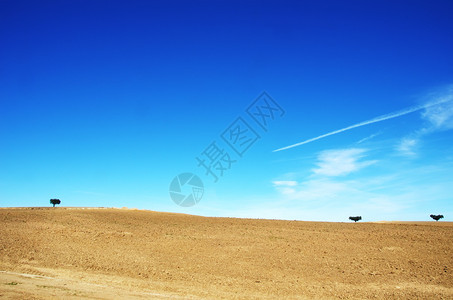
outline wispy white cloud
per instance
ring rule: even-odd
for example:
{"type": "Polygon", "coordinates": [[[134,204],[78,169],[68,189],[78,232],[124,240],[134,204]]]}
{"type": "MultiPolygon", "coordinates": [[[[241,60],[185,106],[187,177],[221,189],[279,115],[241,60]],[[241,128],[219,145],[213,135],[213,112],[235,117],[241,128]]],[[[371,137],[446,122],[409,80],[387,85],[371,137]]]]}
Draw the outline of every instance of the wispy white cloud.
{"type": "Polygon", "coordinates": [[[424,136],[431,134],[435,132],[449,130],[453,129],[453,88],[449,87],[446,92],[432,96],[433,100],[430,100],[421,115],[422,118],[425,122],[421,128],[402,138],[397,145],[398,152],[403,155],[411,158],[416,157],[416,148],[424,136]]]}
{"type": "Polygon", "coordinates": [[[345,149],[327,150],[320,153],[317,164],[318,168],[313,169],[313,173],[318,175],[333,176],[346,175],[352,172],[355,172],[376,162],[375,160],[361,161],[361,160],[365,155],[366,149],[354,148],[348,148],[350,149],[345,149]]]}
{"type": "Polygon", "coordinates": [[[419,142],[420,141],[416,138],[412,138],[406,137],[407,138],[403,138],[397,146],[397,150],[402,154],[405,156],[410,157],[414,157],[416,156],[416,152],[415,149],[419,142]]]}
{"type": "Polygon", "coordinates": [[[349,189],[345,183],[332,181],[328,179],[310,179],[301,183],[296,187],[292,187],[291,191],[279,189],[281,193],[287,195],[291,199],[299,199],[305,202],[312,201],[318,201],[321,199],[331,199],[335,195],[339,193],[344,192],[349,189]]]}
{"type": "Polygon", "coordinates": [[[297,185],[297,181],[273,181],[274,186],[295,186],[297,185]]]}
{"type": "Polygon", "coordinates": [[[354,195],[357,194],[356,182],[351,180],[331,180],[332,177],[343,176],[360,170],[376,162],[376,160],[362,160],[366,155],[367,149],[355,148],[349,148],[347,149],[333,149],[324,151],[318,154],[316,166],[318,167],[311,170],[312,174],[304,181],[299,182],[294,180],[288,181],[273,181],[274,186],[280,194],[285,196],[286,199],[293,200],[301,199],[305,202],[316,201],[320,202],[320,199],[333,199],[342,194],[354,195]]]}
{"type": "Polygon", "coordinates": [[[436,101],[431,101],[425,104],[411,107],[395,112],[377,117],[369,120],[352,125],[347,127],[324,134],[317,137],[313,138],[291,145],[281,148],[277,149],[272,152],[275,152],[285,150],[306,144],[326,137],[347,131],[356,128],[391,119],[399,117],[415,112],[445,103],[450,102],[453,100],[452,96],[439,97],[436,101]]]}
{"type": "MultiPolygon", "coordinates": [[[[428,126],[423,130],[428,132],[433,131],[448,130],[453,129],[453,101],[449,101],[435,106],[429,107],[422,113],[422,117],[428,122],[428,126]]],[[[453,94],[448,97],[453,100],[453,94]]]]}
{"type": "Polygon", "coordinates": [[[293,188],[296,187],[298,185],[297,181],[273,181],[274,187],[276,187],[279,191],[282,194],[287,195],[291,195],[295,193],[297,191],[293,188]]]}

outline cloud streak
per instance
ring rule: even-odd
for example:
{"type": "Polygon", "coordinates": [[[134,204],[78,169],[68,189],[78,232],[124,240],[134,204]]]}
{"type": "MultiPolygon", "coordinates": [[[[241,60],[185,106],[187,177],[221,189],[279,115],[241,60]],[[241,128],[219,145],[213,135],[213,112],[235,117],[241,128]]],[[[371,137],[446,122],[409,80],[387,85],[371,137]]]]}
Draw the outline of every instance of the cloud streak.
{"type": "Polygon", "coordinates": [[[273,181],[274,186],[295,186],[297,185],[297,181],[273,181]]]}
{"type": "Polygon", "coordinates": [[[422,113],[422,118],[426,121],[424,127],[415,131],[401,140],[397,148],[400,154],[409,158],[415,158],[417,153],[415,151],[423,136],[425,136],[435,132],[449,130],[453,129],[453,100],[453,88],[451,88],[446,95],[442,96],[443,101],[437,105],[427,107],[422,113]]]}
{"type": "Polygon", "coordinates": [[[418,143],[419,142],[418,139],[412,138],[407,138],[407,137],[403,139],[402,140],[398,146],[397,149],[400,153],[407,157],[414,157],[416,156],[416,152],[414,150],[418,143]]]}
{"type": "Polygon", "coordinates": [[[425,109],[444,103],[448,102],[452,100],[452,99],[448,97],[438,101],[416,106],[404,109],[399,111],[384,115],[365,121],[356,124],[337,130],[324,134],[317,137],[306,140],[298,143],[281,148],[272,151],[275,152],[285,150],[303,145],[326,137],[347,131],[356,128],[391,119],[399,117],[415,112],[425,109]]]}
{"type": "Polygon", "coordinates": [[[314,174],[328,176],[335,176],[346,175],[353,172],[357,171],[363,168],[375,163],[376,160],[360,161],[365,155],[366,149],[351,148],[349,149],[344,149],[328,150],[321,152],[318,158],[318,168],[312,170],[314,174]]]}

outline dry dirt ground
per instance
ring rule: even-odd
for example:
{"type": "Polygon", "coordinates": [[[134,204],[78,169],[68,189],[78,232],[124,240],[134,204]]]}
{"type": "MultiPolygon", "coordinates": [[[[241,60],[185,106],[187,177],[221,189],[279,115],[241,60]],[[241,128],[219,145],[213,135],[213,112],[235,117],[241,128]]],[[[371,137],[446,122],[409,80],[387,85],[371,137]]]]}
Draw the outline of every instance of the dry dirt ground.
{"type": "Polygon", "coordinates": [[[201,217],[197,216],[122,209],[55,208],[0,208],[0,298],[21,299],[75,299],[84,298],[107,299],[146,299],[150,298],[217,299],[274,299],[279,298],[302,299],[327,299],[331,298],[362,299],[374,298],[381,299],[453,299],[453,224],[445,222],[393,223],[332,223],[201,217]]]}

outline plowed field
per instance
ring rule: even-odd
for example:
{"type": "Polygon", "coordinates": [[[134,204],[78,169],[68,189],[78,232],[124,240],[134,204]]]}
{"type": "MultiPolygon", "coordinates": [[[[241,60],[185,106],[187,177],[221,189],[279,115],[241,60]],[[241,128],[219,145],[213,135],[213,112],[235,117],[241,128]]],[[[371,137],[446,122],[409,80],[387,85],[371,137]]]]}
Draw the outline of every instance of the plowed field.
{"type": "Polygon", "coordinates": [[[380,299],[453,299],[453,224],[445,222],[393,223],[333,223],[201,217],[197,216],[122,209],[58,208],[0,208],[0,297],[18,299],[80,298],[123,299],[168,298],[250,299],[257,298],[326,299],[330,298],[355,299],[373,298],[380,299]]]}

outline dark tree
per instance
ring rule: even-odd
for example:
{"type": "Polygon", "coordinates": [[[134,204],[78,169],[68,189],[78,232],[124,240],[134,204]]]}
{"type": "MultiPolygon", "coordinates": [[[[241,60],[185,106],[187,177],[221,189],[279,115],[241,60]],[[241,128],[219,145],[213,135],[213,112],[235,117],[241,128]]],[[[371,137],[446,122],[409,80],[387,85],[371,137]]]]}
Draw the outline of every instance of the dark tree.
{"type": "Polygon", "coordinates": [[[50,199],[50,202],[53,206],[54,208],[56,204],[60,204],[62,202],[58,199],[50,199]]]}
{"type": "Polygon", "coordinates": [[[431,214],[430,217],[435,220],[438,221],[440,219],[444,218],[444,216],[442,215],[435,215],[431,214]]]}
{"type": "Polygon", "coordinates": [[[360,216],[352,216],[350,217],[349,218],[349,219],[354,221],[355,222],[356,222],[362,219],[362,217],[360,216]]]}

